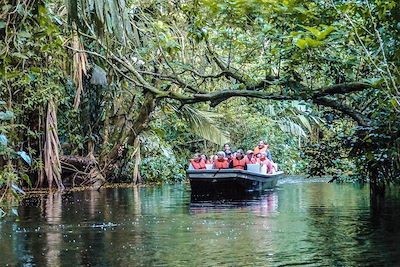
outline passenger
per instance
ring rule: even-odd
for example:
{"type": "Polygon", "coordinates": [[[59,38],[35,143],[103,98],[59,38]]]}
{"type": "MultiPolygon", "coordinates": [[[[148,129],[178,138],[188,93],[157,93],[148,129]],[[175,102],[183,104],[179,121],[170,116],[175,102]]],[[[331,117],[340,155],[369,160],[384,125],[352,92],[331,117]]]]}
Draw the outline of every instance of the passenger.
{"type": "Polygon", "coordinates": [[[209,158],[209,163],[212,164],[213,164],[215,160],[217,157],[216,155],[210,155],[209,158]]]}
{"type": "Polygon", "coordinates": [[[204,164],[210,164],[210,160],[208,158],[205,154],[202,154],[201,156],[202,160],[206,163],[204,164]]]}
{"type": "Polygon", "coordinates": [[[196,153],[192,159],[190,159],[190,162],[193,168],[197,170],[198,169],[206,169],[205,162],[202,158],[201,155],[202,154],[196,153]]]}
{"type": "Polygon", "coordinates": [[[223,151],[219,151],[217,154],[217,158],[214,162],[213,169],[227,169],[229,166],[228,160],[225,157],[225,153],[223,151]]]}
{"type": "Polygon", "coordinates": [[[260,140],[258,146],[257,145],[254,149],[254,153],[256,154],[260,153],[264,153],[267,149],[263,140],[260,140]]]}
{"type": "Polygon", "coordinates": [[[225,152],[226,157],[229,164],[230,165],[232,161],[232,152],[229,150],[225,152]]]}
{"type": "Polygon", "coordinates": [[[226,154],[228,150],[230,152],[231,151],[230,147],[228,143],[225,143],[223,147],[223,152],[226,154]]]}
{"type": "Polygon", "coordinates": [[[272,163],[272,157],[271,153],[269,149],[269,144],[265,144],[266,149],[265,153],[266,151],[266,156],[272,163]]]}
{"type": "Polygon", "coordinates": [[[246,164],[246,165],[249,164],[255,164],[257,161],[255,157],[254,156],[254,152],[252,150],[248,150],[246,153],[246,158],[245,156],[246,164]]]}
{"type": "Polygon", "coordinates": [[[238,149],[236,153],[231,162],[229,166],[231,168],[243,170],[246,168],[246,160],[243,154],[243,150],[242,149],[238,149]]]}
{"type": "Polygon", "coordinates": [[[258,161],[261,157],[261,153],[254,153],[256,154],[255,159],[256,157],[256,163],[258,163],[258,161]]]}
{"type": "Polygon", "coordinates": [[[267,170],[267,174],[271,174],[274,173],[274,169],[272,164],[270,160],[266,157],[266,153],[261,153],[261,157],[257,160],[257,164],[258,162],[261,166],[266,165],[267,170]]]}

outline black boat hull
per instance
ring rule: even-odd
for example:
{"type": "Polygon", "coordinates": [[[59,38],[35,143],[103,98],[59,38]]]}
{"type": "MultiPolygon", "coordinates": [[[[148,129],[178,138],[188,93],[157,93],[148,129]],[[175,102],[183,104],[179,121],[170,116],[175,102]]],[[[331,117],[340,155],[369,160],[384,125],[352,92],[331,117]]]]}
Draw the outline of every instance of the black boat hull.
{"type": "Polygon", "coordinates": [[[279,178],[283,176],[283,172],[278,172],[274,174],[266,174],[256,173],[244,170],[230,169],[222,169],[220,170],[187,170],[187,176],[190,181],[192,193],[192,195],[204,196],[233,195],[244,195],[256,192],[261,192],[267,189],[271,189],[275,187],[279,178]]]}

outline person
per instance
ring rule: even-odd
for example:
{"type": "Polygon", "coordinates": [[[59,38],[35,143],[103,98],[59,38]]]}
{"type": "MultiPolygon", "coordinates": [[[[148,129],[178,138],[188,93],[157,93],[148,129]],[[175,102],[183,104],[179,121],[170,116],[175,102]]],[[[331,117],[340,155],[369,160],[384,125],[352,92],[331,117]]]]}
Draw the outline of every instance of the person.
{"type": "Polygon", "coordinates": [[[231,151],[230,147],[228,143],[225,143],[223,147],[223,151],[225,154],[229,151],[230,152],[231,151]]]}
{"type": "Polygon", "coordinates": [[[201,156],[202,160],[206,163],[204,164],[210,164],[210,160],[208,159],[207,155],[203,154],[201,156]]]}
{"type": "Polygon", "coordinates": [[[217,157],[216,155],[210,155],[209,158],[210,164],[213,164],[217,157]]]}
{"type": "Polygon", "coordinates": [[[269,144],[265,144],[266,149],[265,154],[266,152],[266,156],[272,163],[272,157],[271,153],[269,149],[269,144]]]}
{"type": "Polygon", "coordinates": [[[260,140],[258,144],[254,149],[254,154],[263,153],[267,150],[267,146],[266,148],[265,144],[263,140],[260,140]]]}
{"type": "Polygon", "coordinates": [[[265,153],[261,153],[260,152],[261,156],[258,160],[257,158],[257,164],[258,162],[261,166],[266,165],[266,168],[267,174],[271,174],[274,173],[274,169],[272,164],[270,160],[266,157],[266,153],[264,152],[265,153]]]}
{"type": "Polygon", "coordinates": [[[219,151],[218,153],[217,151],[217,157],[215,161],[214,162],[213,169],[227,169],[229,166],[228,160],[225,157],[225,153],[223,151],[219,151]]]}
{"type": "Polygon", "coordinates": [[[225,153],[226,157],[227,160],[229,165],[231,164],[232,160],[232,154],[231,150],[227,150],[225,153]]]}
{"type": "Polygon", "coordinates": [[[243,170],[246,168],[246,160],[244,156],[243,150],[242,149],[238,149],[236,152],[235,156],[233,157],[229,167],[234,169],[238,169],[243,170]]]}
{"type": "Polygon", "coordinates": [[[245,156],[246,164],[246,165],[249,164],[255,164],[257,161],[255,157],[254,156],[254,152],[252,150],[248,150],[246,153],[246,158],[245,156]]]}
{"type": "Polygon", "coordinates": [[[201,154],[197,153],[195,154],[194,154],[193,158],[189,160],[191,165],[192,165],[193,169],[206,169],[205,163],[206,162],[202,159],[201,154]]]}

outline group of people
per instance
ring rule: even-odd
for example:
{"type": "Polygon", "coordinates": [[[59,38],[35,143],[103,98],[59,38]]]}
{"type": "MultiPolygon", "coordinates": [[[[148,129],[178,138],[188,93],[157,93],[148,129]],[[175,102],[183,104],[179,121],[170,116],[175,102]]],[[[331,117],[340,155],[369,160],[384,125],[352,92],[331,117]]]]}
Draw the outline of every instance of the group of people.
{"type": "Polygon", "coordinates": [[[268,145],[262,139],[253,150],[247,150],[245,154],[242,149],[238,149],[234,154],[230,148],[229,144],[224,144],[224,150],[216,153],[216,155],[212,155],[209,159],[205,154],[196,153],[192,159],[190,159],[190,163],[193,169],[206,169],[208,164],[212,165],[212,169],[226,169],[230,168],[237,169],[246,170],[248,164],[260,164],[261,167],[266,166],[266,173],[271,174],[277,171],[277,165],[272,161],[272,157],[268,145]]]}

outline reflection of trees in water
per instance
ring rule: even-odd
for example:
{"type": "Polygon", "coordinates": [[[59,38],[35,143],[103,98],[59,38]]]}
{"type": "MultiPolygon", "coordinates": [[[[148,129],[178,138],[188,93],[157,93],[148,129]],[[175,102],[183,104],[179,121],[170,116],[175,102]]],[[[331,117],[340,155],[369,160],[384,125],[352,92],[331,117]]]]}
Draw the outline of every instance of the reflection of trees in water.
{"type": "Polygon", "coordinates": [[[316,184],[307,188],[308,214],[309,216],[307,221],[311,229],[308,234],[314,245],[315,257],[322,259],[327,265],[345,265],[352,266],[367,262],[366,253],[368,251],[372,252],[376,249],[370,244],[370,232],[371,234],[369,211],[369,189],[355,188],[350,185],[330,185],[316,184]]]}
{"type": "Polygon", "coordinates": [[[47,196],[45,207],[45,216],[47,223],[51,226],[55,226],[55,229],[50,228],[45,232],[46,244],[46,260],[47,266],[60,266],[60,254],[62,239],[62,233],[59,227],[62,221],[62,197],[60,192],[54,193],[47,196]]]}

